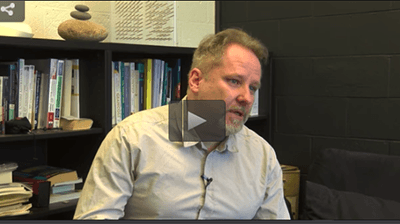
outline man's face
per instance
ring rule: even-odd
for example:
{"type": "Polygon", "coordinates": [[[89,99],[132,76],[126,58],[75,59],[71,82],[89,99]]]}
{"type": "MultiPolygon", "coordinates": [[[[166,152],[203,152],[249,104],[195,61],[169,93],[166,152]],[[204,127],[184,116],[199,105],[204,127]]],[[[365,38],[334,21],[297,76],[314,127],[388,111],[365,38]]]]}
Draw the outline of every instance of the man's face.
{"type": "Polygon", "coordinates": [[[210,71],[207,79],[199,79],[198,99],[205,100],[224,100],[226,104],[226,125],[227,135],[236,133],[240,131],[247,120],[249,116],[252,105],[254,101],[254,92],[260,87],[261,71],[261,66],[259,61],[255,54],[250,50],[241,46],[233,43],[232,45],[228,46],[222,60],[222,65],[215,68],[210,71]]]}

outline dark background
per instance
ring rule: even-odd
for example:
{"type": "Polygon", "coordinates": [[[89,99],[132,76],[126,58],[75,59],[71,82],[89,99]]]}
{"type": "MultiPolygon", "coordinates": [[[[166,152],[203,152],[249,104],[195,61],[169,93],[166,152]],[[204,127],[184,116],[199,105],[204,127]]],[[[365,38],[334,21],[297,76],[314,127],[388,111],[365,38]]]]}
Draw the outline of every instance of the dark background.
{"type": "MultiPolygon", "coordinates": [[[[331,147],[349,150],[400,156],[400,9],[400,2],[393,1],[216,1],[216,30],[234,27],[240,27],[263,42],[273,54],[272,62],[273,70],[273,135],[271,143],[277,154],[280,163],[298,166],[305,175],[316,151],[331,147]]],[[[261,97],[260,104],[268,104],[261,97]]]]}

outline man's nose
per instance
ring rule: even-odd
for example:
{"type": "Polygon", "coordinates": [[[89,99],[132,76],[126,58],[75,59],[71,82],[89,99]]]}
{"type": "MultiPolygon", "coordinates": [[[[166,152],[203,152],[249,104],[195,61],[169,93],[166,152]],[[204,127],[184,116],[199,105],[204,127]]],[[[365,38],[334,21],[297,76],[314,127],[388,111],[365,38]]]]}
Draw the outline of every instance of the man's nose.
{"type": "Polygon", "coordinates": [[[253,99],[253,95],[251,93],[250,89],[247,87],[244,87],[240,88],[240,90],[238,98],[237,98],[240,103],[245,104],[249,104],[251,103],[253,99]]]}

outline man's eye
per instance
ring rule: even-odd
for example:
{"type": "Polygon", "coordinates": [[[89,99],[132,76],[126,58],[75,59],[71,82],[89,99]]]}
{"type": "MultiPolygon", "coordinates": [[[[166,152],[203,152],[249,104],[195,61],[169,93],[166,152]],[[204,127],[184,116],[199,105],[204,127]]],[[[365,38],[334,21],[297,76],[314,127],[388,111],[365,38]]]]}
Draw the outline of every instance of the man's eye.
{"type": "Polygon", "coordinates": [[[229,83],[230,82],[233,84],[237,84],[240,82],[238,80],[234,79],[229,79],[229,83]]]}
{"type": "Polygon", "coordinates": [[[250,90],[254,92],[258,91],[257,90],[257,88],[252,86],[250,86],[250,90]]]}

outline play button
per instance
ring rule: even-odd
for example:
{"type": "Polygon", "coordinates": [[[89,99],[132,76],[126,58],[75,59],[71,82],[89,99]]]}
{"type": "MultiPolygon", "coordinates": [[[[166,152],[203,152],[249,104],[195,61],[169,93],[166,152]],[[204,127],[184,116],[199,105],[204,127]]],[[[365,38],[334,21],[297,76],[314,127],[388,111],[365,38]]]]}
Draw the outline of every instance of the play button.
{"type": "Polygon", "coordinates": [[[226,135],[225,118],[226,112],[224,100],[184,100],[177,103],[173,103],[169,104],[169,123],[168,127],[169,131],[169,137],[170,141],[191,141],[189,142],[198,141],[209,142],[222,141],[226,135]]]}
{"type": "Polygon", "coordinates": [[[206,122],[206,120],[190,112],[188,112],[188,130],[190,130],[206,122]]]}

